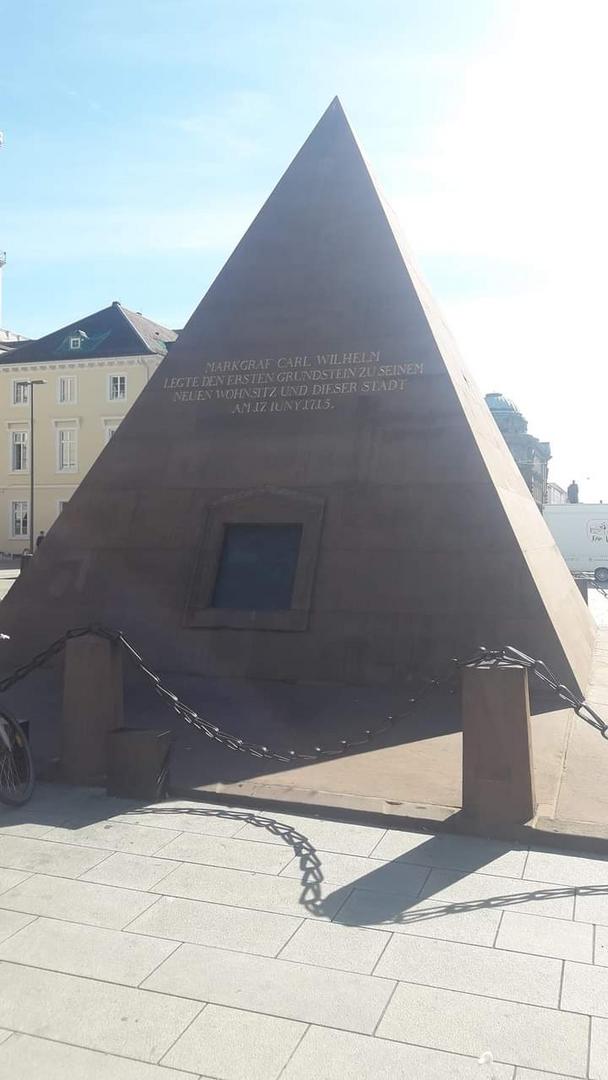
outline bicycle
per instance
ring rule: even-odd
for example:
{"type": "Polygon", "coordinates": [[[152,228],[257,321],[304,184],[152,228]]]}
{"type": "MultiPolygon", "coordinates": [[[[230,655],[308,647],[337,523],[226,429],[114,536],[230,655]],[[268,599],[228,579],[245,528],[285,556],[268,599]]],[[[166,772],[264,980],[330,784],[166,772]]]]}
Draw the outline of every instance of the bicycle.
{"type": "MultiPolygon", "coordinates": [[[[19,806],[28,801],[34,789],[34,774],[33,763],[29,744],[20,723],[3,707],[0,711],[0,802],[10,806],[19,806]]],[[[0,634],[0,639],[8,640],[8,635],[0,634]]]]}

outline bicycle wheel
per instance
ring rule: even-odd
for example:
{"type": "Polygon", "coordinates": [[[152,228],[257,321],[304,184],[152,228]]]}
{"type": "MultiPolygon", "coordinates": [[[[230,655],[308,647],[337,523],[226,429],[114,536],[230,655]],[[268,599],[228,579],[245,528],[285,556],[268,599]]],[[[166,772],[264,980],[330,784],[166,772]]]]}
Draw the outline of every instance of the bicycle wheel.
{"type": "Polygon", "coordinates": [[[28,742],[17,721],[4,710],[0,710],[0,802],[14,806],[23,804],[30,798],[34,785],[34,772],[31,754],[28,742]]]}

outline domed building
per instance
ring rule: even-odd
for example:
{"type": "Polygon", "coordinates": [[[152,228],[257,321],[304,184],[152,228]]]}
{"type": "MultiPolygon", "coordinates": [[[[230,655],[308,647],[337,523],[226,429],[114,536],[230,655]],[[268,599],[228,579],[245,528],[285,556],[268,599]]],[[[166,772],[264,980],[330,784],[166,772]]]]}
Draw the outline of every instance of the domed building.
{"type": "Polygon", "coordinates": [[[551,457],[550,443],[539,440],[528,433],[528,422],[514,403],[501,393],[494,392],[485,395],[486,402],[537,504],[541,508],[547,501],[548,464],[551,457]]]}

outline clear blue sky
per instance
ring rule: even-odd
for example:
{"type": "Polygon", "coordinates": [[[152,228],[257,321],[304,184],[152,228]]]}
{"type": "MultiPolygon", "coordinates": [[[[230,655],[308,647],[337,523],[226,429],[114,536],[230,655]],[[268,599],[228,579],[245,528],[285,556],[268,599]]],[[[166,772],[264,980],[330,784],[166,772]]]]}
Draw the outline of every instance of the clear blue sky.
{"type": "Polygon", "coordinates": [[[608,498],[608,469],[601,434],[605,413],[597,387],[607,391],[606,346],[600,317],[605,279],[607,169],[604,144],[606,82],[603,48],[608,21],[603,0],[387,0],[139,0],[65,0],[11,4],[5,1],[1,11],[0,127],[6,136],[0,159],[0,249],[6,249],[3,325],[38,336],[115,300],[172,326],[182,326],[266,196],[334,94],[339,94],[376,174],[403,221],[405,233],[483,391],[499,389],[516,399],[538,437],[552,441],[555,479],[565,484],[576,474],[585,498],[608,498]]]}

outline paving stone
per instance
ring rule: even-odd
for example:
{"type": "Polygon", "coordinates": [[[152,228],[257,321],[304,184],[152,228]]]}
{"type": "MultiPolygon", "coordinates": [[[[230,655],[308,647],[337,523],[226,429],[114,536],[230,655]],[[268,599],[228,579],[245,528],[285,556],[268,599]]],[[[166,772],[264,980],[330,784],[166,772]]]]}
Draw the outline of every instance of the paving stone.
{"type": "Polygon", "coordinates": [[[228,949],[260,955],[275,956],[297,928],[301,920],[291,916],[225,906],[201,901],[182,899],[171,896],[161,896],[157,902],[128,926],[129,932],[155,935],[177,941],[228,949]]]}
{"type": "Polygon", "coordinates": [[[0,959],[75,975],[89,976],[128,985],[136,986],[176,949],[175,942],[63,921],[39,918],[0,945],[0,959]]]}
{"type": "Polygon", "coordinates": [[[517,1003],[400,982],[376,1032],[380,1037],[415,1043],[477,1057],[486,1050],[490,1050],[497,1061],[552,1072],[571,1074],[575,1077],[584,1077],[586,1072],[589,1018],[581,1015],[517,1003]]]}
{"type": "Polygon", "coordinates": [[[608,1017],[608,970],[604,967],[585,964],[565,962],[561,1004],[562,1009],[603,1017],[608,1017]]]}
{"type": "MultiPolygon", "coordinates": [[[[323,851],[316,851],[324,881],[333,885],[356,885],[357,889],[398,893],[403,897],[416,898],[429,873],[428,868],[400,863],[384,863],[378,860],[323,851]]],[[[281,876],[286,877],[301,878],[300,860],[297,858],[292,860],[281,876]]]]}
{"type": "Polygon", "coordinates": [[[0,1025],[13,1030],[156,1063],[200,1011],[201,1003],[83,978],[2,962],[0,966],[0,1025]]]}
{"type": "Polygon", "coordinates": [[[228,1009],[211,1004],[206,1007],[163,1059],[164,1064],[197,1072],[203,1071],[211,1076],[220,1077],[224,1080],[275,1080],[306,1030],[306,1025],[294,1021],[236,1009],[228,1009]]]}
{"type": "Polygon", "coordinates": [[[288,847],[280,848],[270,845],[230,838],[217,837],[191,833],[182,833],[163,849],[163,855],[181,861],[265,873],[275,875],[285,868],[292,859],[292,849],[288,847]]]}
{"type": "Polygon", "coordinates": [[[517,1068],[515,1075],[515,1080],[577,1080],[572,1076],[566,1076],[562,1074],[558,1075],[554,1073],[540,1072],[536,1070],[532,1070],[517,1068]]]}
{"type": "Polygon", "coordinates": [[[345,893],[325,896],[315,909],[309,909],[305,904],[310,894],[306,891],[306,897],[301,883],[294,879],[255,874],[250,872],[185,863],[152,888],[154,892],[217,903],[305,917],[333,917],[345,899],[345,893]]]}
{"type": "Polygon", "coordinates": [[[259,825],[247,824],[237,834],[239,839],[256,840],[260,842],[285,845],[286,841],[267,827],[274,821],[283,826],[287,826],[305,838],[316,849],[354,855],[368,856],[384,835],[385,830],[377,828],[292,815],[261,811],[254,814],[259,825]]]}
{"type": "Polygon", "coordinates": [[[513,1066],[494,1064],[493,1076],[488,1073],[484,1076],[477,1059],[420,1047],[327,1028],[311,1027],[281,1076],[281,1080],[381,1080],[513,1080],[513,1066]]]}
{"type": "Polygon", "coordinates": [[[445,902],[473,905],[480,904],[500,909],[507,908],[522,913],[569,919],[573,917],[575,891],[550,884],[523,879],[500,877],[474,873],[465,875],[450,871],[432,870],[422,889],[419,900],[434,899],[436,903],[445,902]]]}
{"type": "Polygon", "coordinates": [[[15,911],[0,909],[0,942],[4,941],[17,931],[21,929],[34,920],[35,916],[23,914],[15,911]]]}
{"type": "MultiPolygon", "coordinates": [[[[608,928],[603,926],[597,926],[595,930],[595,950],[594,963],[600,966],[608,966],[608,928]]],[[[573,957],[573,959],[579,959],[589,962],[588,957],[573,957]]],[[[593,928],[580,924],[582,928],[589,932],[593,928]]]]}
{"type": "Polygon", "coordinates": [[[608,1060],[608,1020],[593,1017],[591,1021],[591,1035],[590,1056],[589,1077],[593,1080],[606,1080],[608,1060]]]}
{"type": "MultiPolygon", "coordinates": [[[[0,1030],[0,1043],[4,1042],[11,1037],[13,1033],[7,1030],[0,1030]]],[[[11,1080],[15,1080],[12,1077],[11,1080]]]]}
{"type": "Polygon", "coordinates": [[[541,916],[525,915],[510,911],[504,911],[496,943],[496,947],[525,953],[591,963],[593,959],[593,926],[568,920],[547,919],[541,916]]]}
{"type": "Polygon", "coordinates": [[[473,944],[493,946],[501,915],[501,911],[484,908],[460,912],[456,904],[435,903],[431,900],[420,903],[409,903],[398,896],[355,889],[337,914],[334,921],[343,925],[364,926],[405,934],[450,940],[473,944]]]}
{"type": "MultiPolygon", "coordinates": [[[[26,873],[8,869],[0,868],[0,897],[9,890],[16,886],[20,882],[25,881],[30,875],[26,873]]],[[[0,904],[2,904],[2,900],[0,900],[0,904]]]]}
{"type": "Polygon", "coordinates": [[[154,894],[43,875],[37,875],[28,878],[0,896],[0,905],[4,908],[52,918],[69,920],[109,928],[120,929],[156,901],[154,894]]]}
{"type": "Polygon", "coordinates": [[[562,967],[559,960],[476,946],[396,934],[389,943],[375,970],[376,975],[394,979],[525,1003],[553,1007],[558,1006],[562,967]]]}
{"type": "Polygon", "coordinates": [[[591,891],[578,890],[576,894],[574,920],[578,922],[594,923],[601,925],[608,925],[608,888],[602,887],[585,887],[591,891]]]}
{"type": "Polygon", "coordinates": [[[540,881],[572,886],[605,886],[608,890],[608,860],[597,857],[588,857],[580,855],[545,851],[530,851],[524,877],[540,881]]]}
{"type": "Polygon", "coordinates": [[[280,954],[281,958],[330,968],[363,973],[371,973],[389,939],[389,934],[373,930],[350,927],[310,919],[305,920],[280,954]]]}
{"type": "Polygon", "coordinates": [[[389,830],[372,853],[373,858],[404,861],[435,868],[474,871],[501,876],[522,877],[528,849],[513,847],[506,843],[473,837],[464,837],[444,834],[431,836],[418,833],[389,830]]]}
{"type": "Polygon", "coordinates": [[[151,855],[163,848],[170,840],[176,837],[179,833],[149,828],[144,826],[127,824],[120,821],[110,820],[80,827],[53,829],[53,840],[66,843],[133,853],[143,855],[151,855]]]}
{"type": "Polygon", "coordinates": [[[119,852],[106,857],[103,862],[81,876],[81,880],[127,888],[135,888],[141,890],[148,890],[180,865],[177,861],[146,856],[142,856],[119,852]]]}
{"type": "Polygon", "coordinates": [[[191,1074],[82,1048],[16,1033],[0,1051],[0,1080],[197,1080],[191,1074]]]}
{"type": "Polygon", "coordinates": [[[241,830],[246,819],[253,811],[241,811],[228,807],[213,806],[200,802],[168,801],[143,808],[137,808],[115,817],[115,821],[183,832],[192,832],[209,835],[232,836],[241,830]]]}
{"type": "Polygon", "coordinates": [[[0,836],[0,865],[14,869],[56,875],[64,877],[77,877],[107,857],[106,851],[83,847],[73,846],[66,843],[52,843],[47,841],[15,836],[0,836]]]}
{"type": "Polygon", "coordinates": [[[319,1023],[366,1033],[373,1032],[394,987],[391,981],[370,976],[329,970],[278,959],[271,959],[199,946],[183,945],[142,985],[149,989],[311,1023],[319,1023]]]}

